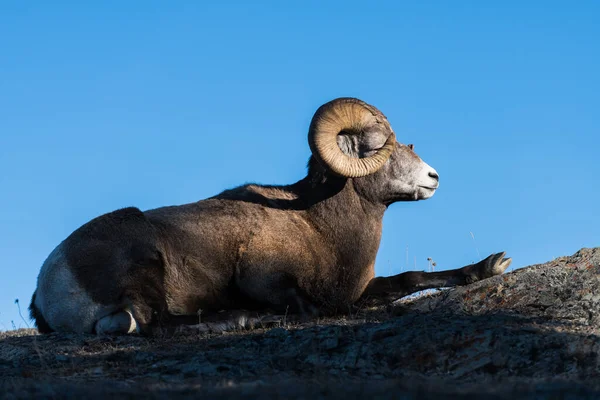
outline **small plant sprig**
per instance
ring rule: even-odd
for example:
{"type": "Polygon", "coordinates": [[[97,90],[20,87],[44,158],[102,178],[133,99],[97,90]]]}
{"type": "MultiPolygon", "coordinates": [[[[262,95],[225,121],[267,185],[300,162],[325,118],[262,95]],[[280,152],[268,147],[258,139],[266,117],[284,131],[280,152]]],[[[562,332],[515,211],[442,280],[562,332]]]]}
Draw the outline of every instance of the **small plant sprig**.
{"type": "Polygon", "coordinates": [[[431,257],[428,257],[427,259],[429,267],[429,272],[435,272],[435,268],[437,264],[436,263],[431,257]]]}
{"type": "MultiPolygon", "coordinates": [[[[21,312],[19,301],[19,300],[17,297],[14,302],[17,305],[18,311],[19,314],[24,323],[26,324],[27,328],[30,328],[30,326],[28,322],[26,321],[21,312]]],[[[14,327],[14,322],[13,325],[14,327]]]]}

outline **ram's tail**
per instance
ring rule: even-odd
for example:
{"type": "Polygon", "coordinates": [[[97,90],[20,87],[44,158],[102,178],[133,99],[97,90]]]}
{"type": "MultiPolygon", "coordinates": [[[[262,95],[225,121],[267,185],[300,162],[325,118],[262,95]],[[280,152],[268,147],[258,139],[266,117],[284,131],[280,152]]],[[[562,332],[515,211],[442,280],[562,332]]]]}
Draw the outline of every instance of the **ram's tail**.
{"type": "Polygon", "coordinates": [[[44,318],[42,314],[35,304],[36,292],[34,291],[31,302],[30,307],[29,305],[30,316],[34,321],[40,333],[49,333],[53,332],[53,331],[48,324],[44,318]]]}

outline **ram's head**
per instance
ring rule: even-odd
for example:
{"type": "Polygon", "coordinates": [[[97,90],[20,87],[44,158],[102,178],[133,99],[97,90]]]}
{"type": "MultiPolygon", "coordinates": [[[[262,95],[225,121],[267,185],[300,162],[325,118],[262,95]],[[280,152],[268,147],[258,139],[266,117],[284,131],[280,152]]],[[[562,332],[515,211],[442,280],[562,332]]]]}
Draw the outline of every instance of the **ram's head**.
{"type": "Polygon", "coordinates": [[[368,198],[386,204],[390,204],[396,201],[405,201],[427,199],[433,195],[439,184],[439,177],[436,171],[421,159],[414,151],[414,146],[399,143],[386,117],[376,108],[360,100],[353,98],[338,98],[320,107],[313,117],[309,132],[309,144],[314,156],[325,169],[338,176],[349,178],[353,178],[357,191],[368,198]]]}

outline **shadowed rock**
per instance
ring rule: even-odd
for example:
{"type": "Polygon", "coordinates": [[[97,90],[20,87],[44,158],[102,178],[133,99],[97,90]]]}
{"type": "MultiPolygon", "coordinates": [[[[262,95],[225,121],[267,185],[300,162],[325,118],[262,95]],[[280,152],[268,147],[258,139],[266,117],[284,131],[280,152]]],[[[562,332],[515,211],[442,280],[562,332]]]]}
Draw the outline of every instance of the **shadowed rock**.
{"type": "Polygon", "coordinates": [[[600,398],[600,248],[581,250],[575,254],[461,287],[398,302],[394,308],[362,310],[360,314],[297,325],[213,335],[186,333],[163,338],[121,337],[63,334],[33,336],[33,329],[0,333],[0,396],[15,398],[127,397],[135,394],[150,398],[183,398],[201,395],[216,398],[379,398],[436,399],[442,396],[459,399],[496,398],[600,398]]]}

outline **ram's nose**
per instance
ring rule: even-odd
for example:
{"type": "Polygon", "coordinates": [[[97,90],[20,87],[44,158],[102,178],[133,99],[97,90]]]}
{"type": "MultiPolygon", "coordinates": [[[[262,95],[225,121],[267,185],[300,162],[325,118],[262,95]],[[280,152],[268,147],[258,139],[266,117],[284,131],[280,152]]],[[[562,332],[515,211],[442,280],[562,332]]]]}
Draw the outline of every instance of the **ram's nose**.
{"type": "Polygon", "coordinates": [[[439,186],[439,175],[435,169],[428,165],[429,169],[429,170],[427,174],[428,178],[431,180],[428,186],[433,189],[437,189],[439,186]]]}
{"type": "Polygon", "coordinates": [[[438,182],[439,182],[439,177],[438,173],[434,170],[433,170],[428,173],[428,176],[432,178],[438,182]]]}

